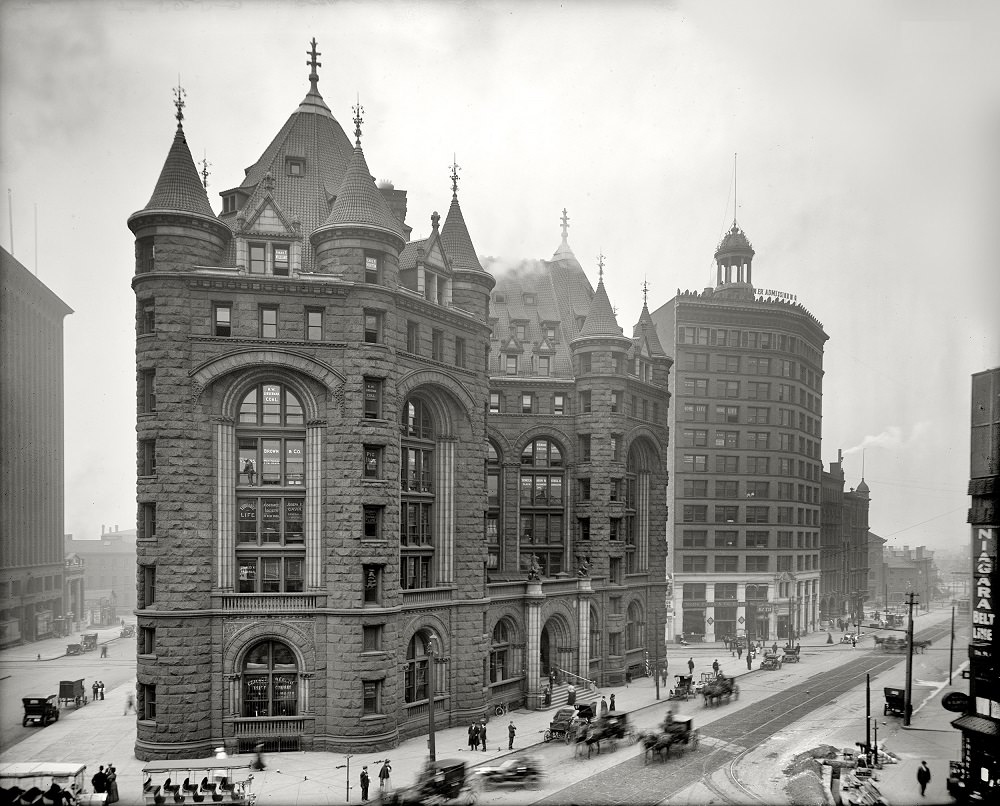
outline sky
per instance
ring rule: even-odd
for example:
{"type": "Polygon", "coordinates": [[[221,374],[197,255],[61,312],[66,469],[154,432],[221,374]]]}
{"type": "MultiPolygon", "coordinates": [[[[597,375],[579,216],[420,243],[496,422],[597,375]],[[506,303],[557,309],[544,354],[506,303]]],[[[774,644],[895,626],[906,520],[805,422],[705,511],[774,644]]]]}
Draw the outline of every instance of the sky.
{"type": "Polygon", "coordinates": [[[364,152],[373,175],[407,191],[413,239],[429,234],[431,212],[446,213],[450,200],[450,164],[458,160],[462,210],[478,253],[505,261],[551,257],[560,243],[560,215],[568,210],[570,245],[596,287],[598,254],[604,255],[606,289],[626,333],[640,315],[645,282],[652,311],[681,291],[714,285],[713,251],[735,217],[754,245],[754,284],[791,293],[825,325],[823,459],[827,468],[842,449],[848,489],[864,478],[871,488],[870,528],[893,544],[948,550],[968,541],[970,374],[1000,365],[1000,276],[993,246],[1000,174],[1000,15],[989,2],[322,2],[0,1],[0,243],[75,310],[65,321],[66,531],[78,539],[99,537],[102,526],[135,526],[134,240],[125,220],[148,202],[174,134],[173,87],[186,90],[184,127],[194,158],[208,161],[208,193],[218,213],[221,192],[237,185],[308,91],[308,42],[318,41],[320,92],[347,131],[358,98],[364,108],[364,152]]]}

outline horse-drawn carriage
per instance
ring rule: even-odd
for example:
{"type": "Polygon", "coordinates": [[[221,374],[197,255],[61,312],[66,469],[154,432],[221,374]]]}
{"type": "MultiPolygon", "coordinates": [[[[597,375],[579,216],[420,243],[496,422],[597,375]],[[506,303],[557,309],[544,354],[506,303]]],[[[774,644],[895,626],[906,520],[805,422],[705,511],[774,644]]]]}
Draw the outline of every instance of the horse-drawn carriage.
{"type": "Polygon", "coordinates": [[[780,670],[783,658],[776,653],[770,651],[765,653],[760,665],[760,668],[764,670],[780,670]]]}
{"type": "Polygon", "coordinates": [[[133,637],[135,636],[135,625],[131,624],[125,624],[121,627],[120,634],[120,638],[133,637]]]}
{"type": "Polygon", "coordinates": [[[558,709],[550,723],[549,729],[543,733],[543,741],[548,742],[554,739],[560,739],[568,743],[574,740],[581,726],[586,724],[587,720],[579,715],[576,706],[566,706],[558,709]]]}
{"type": "Polygon", "coordinates": [[[724,701],[728,702],[732,698],[738,698],[739,694],[739,688],[734,678],[729,678],[720,674],[716,679],[704,686],[701,693],[704,699],[704,703],[706,707],[718,704],[724,701]]]}
{"type": "Polygon", "coordinates": [[[574,755],[579,755],[586,748],[588,759],[595,750],[599,755],[602,742],[613,751],[617,748],[618,742],[623,740],[630,744],[636,742],[636,735],[629,722],[627,712],[611,711],[586,725],[583,729],[578,731],[575,738],[576,746],[574,755]]]}
{"type": "Polygon", "coordinates": [[[668,716],[660,726],[659,730],[640,733],[638,739],[642,745],[644,753],[644,762],[648,763],[653,754],[661,760],[668,757],[672,748],[685,749],[697,749],[699,737],[697,730],[693,726],[693,718],[668,712],[668,716]]]}
{"type": "Polygon", "coordinates": [[[668,698],[672,700],[686,700],[695,696],[694,688],[691,675],[675,675],[675,685],[672,692],[668,698]]]}
{"type": "Polygon", "coordinates": [[[396,806],[417,806],[417,804],[475,804],[477,797],[476,791],[467,775],[466,765],[464,761],[451,759],[428,762],[420,774],[416,783],[412,786],[396,789],[384,799],[386,803],[396,806]]]}
{"type": "Polygon", "coordinates": [[[88,700],[83,678],[76,680],[64,680],[60,682],[60,687],[58,700],[60,705],[68,705],[73,704],[76,709],[87,704],[88,700]]]}

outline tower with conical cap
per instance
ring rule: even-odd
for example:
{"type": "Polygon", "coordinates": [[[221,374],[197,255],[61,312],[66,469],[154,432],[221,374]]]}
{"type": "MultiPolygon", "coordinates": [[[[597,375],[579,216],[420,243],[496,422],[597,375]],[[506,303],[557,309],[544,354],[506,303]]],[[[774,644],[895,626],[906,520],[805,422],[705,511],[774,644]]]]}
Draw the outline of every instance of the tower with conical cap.
{"type": "Polygon", "coordinates": [[[215,216],[197,172],[181,125],[184,95],[177,94],[178,129],[149,203],[128,219],[136,240],[136,292],[139,705],[136,756],[143,759],[207,756],[219,745],[238,753],[264,742],[286,749],[376,752],[426,730],[427,675],[434,674],[440,724],[466,723],[482,714],[490,694],[483,681],[486,549],[481,535],[485,493],[488,312],[493,279],[479,264],[455,191],[443,232],[434,212],[430,237],[411,242],[404,191],[374,181],[361,145],[362,106],[356,104],[354,146],[318,91],[320,53],[312,40],[308,93],[236,186],[222,191],[222,212],[215,216]]]}

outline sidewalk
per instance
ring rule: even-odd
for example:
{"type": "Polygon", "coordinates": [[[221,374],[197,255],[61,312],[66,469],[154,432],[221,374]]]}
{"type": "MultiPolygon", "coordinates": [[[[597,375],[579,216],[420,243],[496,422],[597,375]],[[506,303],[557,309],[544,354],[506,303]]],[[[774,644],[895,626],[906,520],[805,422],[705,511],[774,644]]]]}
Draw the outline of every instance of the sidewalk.
{"type": "MultiPolygon", "coordinates": [[[[358,777],[364,764],[372,778],[371,799],[378,798],[377,774],[383,758],[391,759],[393,788],[414,783],[427,758],[427,736],[419,736],[383,752],[351,756],[324,752],[283,753],[266,756],[267,769],[254,774],[252,789],[260,806],[271,804],[308,806],[361,801],[358,777]],[[348,781],[352,789],[346,799],[348,781]]],[[[75,761],[87,763],[89,776],[101,764],[114,763],[118,770],[121,804],[141,804],[141,771],[144,764],[132,756],[136,733],[134,716],[124,717],[117,708],[68,710],[58,722],[43,729],[6,752],[2,761],[75,761]]],[[[717,658],[725,675],[741,678],[741,688],[759,690],[764,697],[777,681],[775,673],[790,681],[802,680],[873,647],[868,635],[856,650],[838,643],[826,644],[826,633],[816,633],[801,639],[803,662],[783,666],[779,673],[759,671],[760,655],[749,673],[744,660],[738,663],[719,643],[668,647],[670,685],[674,674],[687,674],[687,659],[694,659],[696,680],[717,658]]],[[[475,765],[493,763],[508,754],[507,723],[513,721],[518,730],[513,753],[523,752],[541,741],[555,708],[539,711],[520,710],[503,717],[492,717],[488,725],[489,750],[475,753],[468,749],[466,724],[436,730],[436,754],[439,759],[456,757],[475,765]]],[[[665,709],[668,689],[657,700],[653,679],[641,678],[626,686],[602,688],[597,697],[615,695],[618,708],[631,712],[649,708],[665,709]]],[[[53,639],[1,652],[0,659],[33,658],[39,653],[45,661],[65,652],[65,639],[53,639]]],[[[943,765],[932,763],[934,778],[930,787],[944,786],[948,759],[955,754],[949,748],[943,765]]],[[[121,702],[131,682],[108,692],[110,702],[121,702]]],[[[915,785],[914,771],[906,767],[898,786],[915,785]]],[[[101,642],[118,636],[118,627],[99,631],[101,642]]],[[[894,786],[895,775],[886,775],[887,786],[894,786]]],[[[725,711],[714,711],[713,718],[723,718],[725,711]]],[[[889,799],[894,805],[908,801],[889,799]]],[[[920,744],[912,752],[920,754],[920,744]]]]}

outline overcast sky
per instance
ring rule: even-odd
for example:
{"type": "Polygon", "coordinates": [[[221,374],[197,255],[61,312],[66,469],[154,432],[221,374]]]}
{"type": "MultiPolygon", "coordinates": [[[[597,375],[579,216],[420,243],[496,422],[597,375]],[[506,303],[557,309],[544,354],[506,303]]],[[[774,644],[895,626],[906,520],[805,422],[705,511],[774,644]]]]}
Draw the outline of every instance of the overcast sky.
{"type": "Polygon", "coordinates": [[[0,2],[0,172],[4,183],[1,243],[75,310],[65,323],[66,530],[78,538],[99,536],[101,525],[135,526],[134,252],[126,218],[147,204],[174,134],[172,88],[180,81],[187,93],[184,126],[194,157],[209,161],[208,192],[217,212],[220,191],[237,186],[308,90],[307,43],[315,36],[321,55],[319,91],[347,131],[357,96],[365,109],[363,146],[371,172],[407,191],[413,238],[428,234],[432,211],[447,212],[453,153],[461,167],[460,200],[477,252],[510,260],[551,257],[560,242],[560,211],[569,210],[569,242],[596,287],[598,253],[605,254],[607,292],[627,333],[639,315],[646,280],[651,311],[682,290],[714,285],[713,250],[733,219],[733,153],[738,153],[738,220],[755,247],[754,283],[797,295],[830,335],[825,354],[823,457],[826,467],[843,448],[849,488],[864,475],[872,490],[871,528],[894,544],[945,549],[968,541],[969,374],[1000,364],[996,206],[1000,133],[998,19],[990,3],[606,2],[561,3],[21,2],[0,2]]]}

